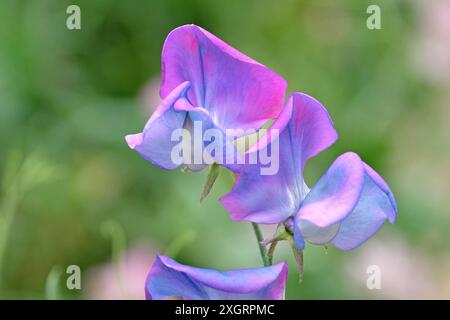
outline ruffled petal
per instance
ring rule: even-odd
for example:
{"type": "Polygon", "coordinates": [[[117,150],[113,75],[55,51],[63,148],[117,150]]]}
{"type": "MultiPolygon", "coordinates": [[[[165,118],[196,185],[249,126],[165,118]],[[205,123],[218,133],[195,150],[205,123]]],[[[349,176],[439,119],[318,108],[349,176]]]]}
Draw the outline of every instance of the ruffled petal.
{"type": "Polygon", "coordinates": [[[211,300],[232,299],[259,300],[268,299],[273,300],[284,299],[285,286],[288,272],[287,266],[284,262],[268,267],[249,269],[236,270],[221,272],[215,270],[196,268],[180,264],[170,258],[158,255],[147,277],[145,290],[147,299],[153,299],[158,300],[173,297],[177,297],[188,300],[211,300]]]}
{"type": "Polygon", "coordinates": [[[229,213],[233,220],[246,220],[258,223],[280,223],[297,212],[303,199],[309,190],[303,179],[303,169],[308,159],[312,157],[335,142],[337,138],[337,134],[327,111],[317,100],[305,94],[295,93],[290,97],[281,114],[263,137],[247,153],[247,162],[254,155],[271,154],[272,160],[269,171],[263,164],[244,166],[231,192],[219,199],[229,213]]]}
{"type": "Polygon", "coordinates": [[[260,127],[269,119],[276,117],[281,109],[287,84],[284,79],[266,67],[239,52],[207,31],[195,25],[186,25],[175,29],[168,36],[163,47],[162,58],[162,80],[160,94],[164,98],[182,82],[187,81],[192,82],[192,88],[188,96],[193,105],[208,110],[215,124],[222,129],[256,129],[260,127]]]}
{"type": "Polygon", "coordinates": [[[295,218],[294,231],[300,233],[306,241],[316,244],[332,243],[340,250],[351,250],[365,242],[388,220],[393,223],[397,214],[397,209],[393,195],[386,182],[354,153],[349,152],[338,157],[325,174],[312,189],[305,199],[295,218]]]}

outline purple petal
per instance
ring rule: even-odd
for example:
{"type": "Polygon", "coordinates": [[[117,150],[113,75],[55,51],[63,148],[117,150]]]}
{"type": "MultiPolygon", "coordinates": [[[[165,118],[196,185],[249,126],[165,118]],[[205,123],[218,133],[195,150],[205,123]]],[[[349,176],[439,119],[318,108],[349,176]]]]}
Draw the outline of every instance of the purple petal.
{"type": "Polygon", "coordinates": [[[261,165],[246,165],[242,170],[231,192],[219,199],[229,213],[233,220],[246,220],[258,223],[280,223],[297,212],[303,199],[308,191],[303,179],[303,169],[308,159],[328,147],[336,141],[337,135],[327,111],[317,100],[305,94],[293,93],[282,112],[263,138],[248,152],[247,156],[253,153],[265,153],[269,147],[273,146],[275,142],[279,143],[279,154],[278,171],[273,175],[261,175],[261,165]],[[281,132],[278,138],[270,138],[275,129],[281,132]]]}
{"type": "Polygon", "coordinates": [[[171,141],[171,137],[174,130],[183,128],[187,113],[183,111],[181,112],[175,111],[173,107],[176,102],[185,95],[190,86],[189,82],[183,82],[178,86],[168,95],[165,98],[157,108],[148,121],[142,133],[126,136],[126,141],[131,149],[135,150],[145,159],[155,165],[163,169],[175,169],[180,165],[173,162],[171,155],[172,149],[176,146],[177,142],[171,141]]]}
{"type": "Polygon", "coordinates": [[[145,289],[147,299],[153,299],[158,300],[173,297],[179,297],[186,300],[208,300],[235,299],[258,300],[268,299],[273,300],[284,299],[284,293],[288,270],[287,264],[283,262],[269,267],[237,270],[222,272],[206,269],[196,268],[180,264],[170,258],[158,255],[148,275],[145,289]]]}
{"type": "Polygon", "coordinates": [[[388,219],[394,222],[396,215],[396,206],[392,193],[387,185],[377,173],[362,161],[356,154],[349,152],[338,157],[325,174],[312,189],[305,199],[295,219],[294,227],[309,243],[320,244],[332,243],[338,248],[344,250],[350,250],[360,245],[369,239],[388,219]]]}
{"type": "Polygon", "coordinates": [[[183,163],[192,171],[199,171],[211,164],[216,162],[233,171],[239,171],[240,167],[238,160],[239,155],[236,148],[221,129],[216,126],[207,110],[197,107],[193,107],[187,99],[186,96],[189,91],[190,82],[185,82],[178,87],[169,95],[165,98],[146,124],[143,132],[136,134],[126,136],[126,141],[131,149],[135,150],[148,161],[164,169],[175,169],[183,163]],[[181,158],[176,160],[172,155],[173,151],[186,152],[189,161],[185,161],[181,158]],[[204,153],[210,150],[215,153],[211,158],[211,163],[204,163],[204,153]],[[189,133],[189,137],[173,135],[176,129],[185,129],[189,133]],[[204,141],[205,136],[205,132],[213,132],[216,134],[208,141],[204,141]],[[182,139],[190,140],[190,153],[186,149],[186,145],[182,143],[182,139]],[[225,163],[226,158],[235,160],[229,164],[225,163]],[[181,150],[174,149],[181,144],[181,150]],[[218,146],[214,149],[213,141],[218,146]],[[194,122],[198,126],[195,130],[194,122]]]}
{"type": "Polygon", "coordinates": [[[293,93],[291,96],[293,107],[293,114],[288,127],[289,129],[291,154],[294,160],[296,167],[302,171],[308,160],[327,148],[333,144],[337,140],[338,136],[328,112],[322,104],[314,98],[304,93],[293,93]]]}
{"type": "Polygon", "coordinates": [[[223,129],[236,129],[259,128],[269,119],[276,117],[279,113],[283,102],[286,86],[285,80],[264,66],[239,52],[207,31],[195,25],[186,25],[173,30],[168,36],[163,47],[162,58],[162,71],[161,96],[165,97],[176,87],[181,83],[187,81],[191,82],[192,88],[188,95],[189,100],[196,107],[201,107],[208,110],[217,126],[223,129]]]}

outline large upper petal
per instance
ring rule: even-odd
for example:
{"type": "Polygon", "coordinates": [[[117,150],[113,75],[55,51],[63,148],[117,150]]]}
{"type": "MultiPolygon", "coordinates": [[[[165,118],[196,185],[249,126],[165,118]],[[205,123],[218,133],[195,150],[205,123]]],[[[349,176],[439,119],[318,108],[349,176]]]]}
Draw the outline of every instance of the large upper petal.
{"type": "Polygon", "coordinates": [[[327,111],[317,100],[305,94],[299,93],[293,93],[289,99],[281,114],[263,137],[247,153],[248,158],[255,153],[259,154],[266,153],[267,149],[276,150],[275,143],[279,145],[279,156],[274,158],[277,163],[278,171],[272,175],[261,175],[262,164],[244,166],[231,192],[223,196],[220,200],[230,214],[232,220],[247,220],[259,223],[280,223],[297,212],[303,199],[308,191],[303,179],[303,169],[308,159],[314,156],[334,143],[338,137],[327,111]]]}
{"type": "Polygon", "coordinates": [[[147,299],[166,299],[172,297],[177,297],[188,300],[210,300],[233,299],[259,300],[268,299],[284,299],[284,294],[287,275],[287,266],[284,262],[268,267],[249,269],[235,270],[223,272],[214,270],[197,268],[183,265],[165,256],[157,256],[157,257],[147,277],[145,291],[147,299]]]}
{"type": "Polygon", "coordinates": [[[162,55],[162,80],[160,92],[163,99],[182,82],[187,81],[191,82],[193,88],[189,93],[189,99],[195,107],[202,107],[209,111],[215,124],[223,129],[257,129],[268,120],[277,116],[282,106],[287,84],[284,79],[266,67],[244,55],[204,29],[194,25],[186,25],[175,29],[169,34],[164,44],[162,55]]]}
{"type": "Polygon", "coordinates": [[[388,219],[393,224],[397,214],[397,207],[393,195],[385,181],[371,168],[366,164],[355,153],[349,152],[338,157],[305,198],[295,218],[294,231],[299,239],[303,238],[308,241],[317,244],[333,243],[337,248],[344,250],[350,250],[360,245],[370,238],[388,219]]]}

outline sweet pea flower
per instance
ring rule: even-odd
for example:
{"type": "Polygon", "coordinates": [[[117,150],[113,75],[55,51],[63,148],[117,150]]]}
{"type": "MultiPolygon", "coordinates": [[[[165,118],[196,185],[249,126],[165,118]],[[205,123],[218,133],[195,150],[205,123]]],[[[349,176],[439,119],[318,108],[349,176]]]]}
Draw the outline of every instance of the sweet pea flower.
{"type": "MultiPolygon", "coordinates": [[[[162,52],[162,79],[160,89],[162,101],[145,125],[143,132],[126,136],[127,144],[145,159],[160,168],[172,170],[183,164],[173,160],[172,151],[180,144],[173,140],[172,134],[178,129],[185,129],[192,133],[194,122],[202,123],[201,130],[214,129],[222,133],[222,155],[229,155],[231,149],[233,160],[239,156],[232,142],[233,138],[227,137],[226,130],[238,130],[258,129],[268,120],[276,117],[281,110],[287,84],[284,79],[266,67],[241,53],[207,31],[195,25],[185,25],[175,29],[170,33],[165,41],[162,52]]],[[[180,154],[183,153],[183,162],[191,171],[199,171],[211,164],[197,159],[192,159],[201,148],[200,153],[207,147],[208,142],[193,141],[189,152],[185,145],[180,147],[180,154]]],[[[240,166],[236,165],[236,160],[229,165],[214,152],[210,152],[212,160],[236,172],[240,166]]]]}
{"type": "Polygon", "coordinates": [[[286,263],[282,262],[268,267],[236,270],[221,272],[214,270],[197,268],[183,265],[165,256],[158,255],[147,277],[145,291],[147,300],[156,300],[172,298],[181,298],[185,300],[228,300],[232,299],[259,300],[277,300],[284,299],[285,289],[288,271],[286,263]]]}
{"type": "MultiPolygon", "coordinates": [[[[370,238],[387,220],[394,224],[397,213],[397,207],[393,194],[381,176],[359,158],[357,154],[349,152],[338,157],[310,191],[304,181],[303,169],[309,159],[330,146],[337,140],[337,134],[327,110],[314,98],[302,93],[294,93],[290,97],[284,109],[269,130],[277,129],[281,132],[277,138],[280,152],[278,173],[271,175],[259,175],[258,165],[249,165],[242,168],[232,190],[220,199],[234,221],[245,220],[265,224],[284,224],[294,236],[295,243],[301,251],[305,245],[305,240],[314,244],[332,244],[340,250],[349,250],[355,248],[370,238]]],[[[247,154],[266,147],[275,140],[264,139],[264,143],[258,143],[249,150],[247,154]]]]}

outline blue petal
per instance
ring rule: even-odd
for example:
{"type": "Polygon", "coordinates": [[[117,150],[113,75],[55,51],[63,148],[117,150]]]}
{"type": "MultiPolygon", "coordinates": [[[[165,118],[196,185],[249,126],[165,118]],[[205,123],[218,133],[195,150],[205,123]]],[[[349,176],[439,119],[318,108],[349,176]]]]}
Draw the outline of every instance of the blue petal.
{"type": "Polygon", "coordinates": [[[154,299],[156,300],[177,297],[188,300],[212,300],[227,299],[266,300],[284,299],[284,294],[287,275],[287,266],[285,262],[268,267],[249,269],[236,270],[221,272],[214,270],[196,268],[180,264],[170,258],[163,256],[157,256],[147,278],[145,291],[147,299],[154,299]]]}
{"type": "Polygon", "coordinates": [[[362,244],[375,234],[382,226],[387,219],[394,224],[397,210],[394,199],[392,203],[393,195],[389,188],[385,189],[381,188],[372,177],[366,169],[364,179],[364,185],[358,203],[352,211],[340,224],[339,231],[332,242],[336,247],[342,250],[350,250],[355,248],[362,244]]]}
{"type": "Polygon", "coordinates": [[[395,202],[392,193],[387,185],[377,173],[366,164],[354,153],[349,152],[338,157],[325,174],[312,189],[305,199],[299,211],[296,216],[294,225],[297,231],[309,242],[316,244],[332,243],[338,248],[344,250],[350,250],[360,245],[369,239],[388,219],[393,223],[397,214],[395,202]]]}
{"type": "Polygon", "coordinates": [[[233,171],[240,171],[239,153],[234,145],[221,129],[214,124],[207,110],[192,106],[186,96],[191,88],[188,81],[173,90],[173,92],[165,98],[146,124],[142,133],[126,136],[127,144],[148,161],[164,169],[175,169],[183,163],[192,171],[199,171],[215,162],[233,171]],[[205,135],[208,131],[216,134],[208,141],[204,141],[205,135]],[[203,156],[208,153],[212,154],[209,162],[205,162],[203,156]],[[226,163],[226,158],[233,159],[233,163],[226,163]],[[177,135],[176,129],[180,130],[177,135]],[[188,136],[182,133],[187,132],[188,136]]]}
{"type": "Polygon", "coordinates": [[[174,89],[161,103],[148,121],[142,133],[126,136],[126,140],[130,148],[135,150],[145,159],[155,165],[163,169],[176,169],[180,164],[174,163],[171,154],[173,148],[177,145],[177,141],[171,141],[172,134],[174,130],[183,128],[187,113],[184,111],[175,111],[173,107],[177,100],[185,96],[190,86],[189,82],[184,82],[174,89]]]}

